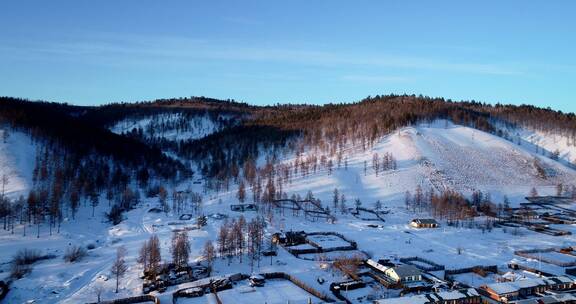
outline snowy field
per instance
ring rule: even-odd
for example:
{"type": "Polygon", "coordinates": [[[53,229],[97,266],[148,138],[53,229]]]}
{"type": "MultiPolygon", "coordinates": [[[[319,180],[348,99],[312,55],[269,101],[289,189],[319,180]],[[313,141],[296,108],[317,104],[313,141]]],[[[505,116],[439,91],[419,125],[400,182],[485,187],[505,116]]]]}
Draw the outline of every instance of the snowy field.
{"type": "MultiPolygon", "coordinates": [[[[499,203],[506,194],[516,207],[534,186],[541,195],[554,194],[556,183],[570,184],[575,180],[576,172],[564,165],[536,154],[525,147],[474,129],[440,122],[403,128],[383,138],[369,151],[350,150],[347,167],[335,168],[331,175],[324,170],[304,177],[295,177],[283,190],[290,195],[296,193],[304,197],[309,190],[326,205],[330,205],[334,188],[346,196],[348,206],[352,207],[355,199],[360,199],[362,207],[372,208],[378,199],[389,212],[379,228],[368,227],[372,222],[334,211],[337,220],[333,224],[321,220],[313,222],[286,212],[283,217],[277,213],[267,224],[267,236],[280,230],[335,231],[358,243],[358,248],[373,257],[397,259],[402,257],[419,256],[453,269],[478,265],[496,265],[505,271],[507,262],[514,261],[559,274],[565,269],[513,255],[515,250],[576,245],[576,235],[556,237],[538,233],[521,228],[517,231],[498,228],[489,231],[473,228],[453,227],[440,220],[440,229],[415,229],[407,225],[412,218],[430,216],[426,213],[413,213],[404,207],[404,192],[413,190],[419,185],[426,189],[455,189],[467,195],[476,190],[490,193],[494,202],[499,203]],[[364,161],[370,163],[374,152],[381,154],[392,153],[398,162],[398,169],[375,175],[370,168],[364,174],[364,161]],[[547,179],[540,178],[532,164],[535,156],[556,175],[547,179]]],[[[49,235],[48,226],[40,226],[41,238],[36,237],[36,227],[26,227],[26,237],[22,226],[16,227],[14,234],[0,230],[0,280],[8,276],[8,264],[13,255],[21,248],[35,248],[56,257],[35,263],[31,274],[13,283],[5,303],[83,303],[96,301],[96,291],[103,288],[102,299],[110,299],[142,294],[142,268],[136,261],[140,245],[153,234],[158,235],[161,241],[163,259],[170,260],[170,240],[173,230],[188,226],[192,250],[190,262],[200,260],[202,247],[206,240],[215,240],[222,220],[209,217],[207,226],[194,230],[194,221],[179,221],[177,215],[147,212],[154,207],[158,207],[158,198],[144,198],[138,208],[127,213],[124,221],[115,227],[103,221],[101,215],[110,209],[104,199],[97,208],[95,217],[91,216],[91,206],[81,207],[75,222],[66,215],[60,232],[49,235]],[[114,281],[109,273],[116,250],[120,245],[127,249],[128,272],[122,283],[118,294],[113,292],[114,281]],[[86,258],[76,263],[64,263],[62,256],[68,245],[95,245],[86,258]]],[[[216,259],[213,275],[239,273],[285,271],[318,290],[330,295],[329,282],[344,280],[341,275],[321,266],[317,261],[298,259],[281,248],[277,257],[263,259],[253,267],[246,261],[216,259]],[[323,284],[318,283],[319,277],[328,281],[323,284]]],[[[305,303],[310,295],[289,282],[273,280],[266,283],[265,287],[253,289],[241,282],[232,289],[218,293],[225,303],[305,303]]],[[[12,133],[6,144],[0,144],[0,159],[11,176],[10,193],[20,193],[29,187],[35,151],[26,136],[12,133]]],[[[209,192],[204,195],[203,212],[208,215],[218,213],[237,218],[241,213],[230,211],[230,204],[237,203],[235,185],[226,192],[209,192]]],[[[213,303],[212,294],[201,298],[184,300],[177,303],[213,303]]],[[[170,303],[174,287],[158,295],[163,303],[170,303]]],[[[576,232],[575,225],[558,225],[563,229],[576,232]]],[[[191,190],[202,193],[202,185],[193,184],[191,190]]],[[[244,215],[249,221],[257,213],[247,211],[244,215]]],[[[191,185],[187,183],[179,186],[183,190],[191,185]]],[[[292,161],[290,155],[284,161],[292,161]]],[[[341,243],[336,240],[330,246],[341,243]]]]}

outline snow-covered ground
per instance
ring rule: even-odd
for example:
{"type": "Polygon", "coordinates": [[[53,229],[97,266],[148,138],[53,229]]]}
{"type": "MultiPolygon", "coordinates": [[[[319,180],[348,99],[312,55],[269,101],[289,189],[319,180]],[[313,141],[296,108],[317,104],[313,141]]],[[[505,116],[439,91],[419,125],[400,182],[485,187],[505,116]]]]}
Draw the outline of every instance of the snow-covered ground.
{"type": "Polygon", "coordinates": [[[142,129],[144,137],[148,139],[161,138],[171,141],[202,138],[220,130],[224,127],[224,122],[232,118],[221,114],[215,119],[207,114],[186,116],[181,113],[164,113],[140,117],[130,117],[122,120],[116,123],[109,128],[113,132],[119,134],[130,132],[134,129],[142,129]]]}
{"type": "MultiPolygon", "coordinates": [[[[576,176],[576,172],[563,164],[538,155],[526,147],[471,128],[441,122],[403,128],[379,140],[373,148],[367,151],[350,150],[347,168],[335,166],[331,175],[325,169],[304,177],[296,176],[282,189],[289,195],[295,193],[305,196],[308,191],[330,208],[334,187],[347,197],[347,207],[353,207],[355,199],[359,199],[363,207],[372,208],[378,199],[389,212],[379,228],[368,227],[372,223],[334,210],[337,222],[309,221],[302,216],[294,217],[287,211],[283,217],[276,212],[266,228],[268,234],[282,230],[335,231],[358,243],[358,248],[374,257],[393,258],[420,256],[451,269],[477,265],[497,265],[505,270],[507,262],[518,261],[550,272],[561,273],[561,267],[530,261],[514,255],[514,250],[576,245],[576,235],[556,237],[525,230],[495,229],[489,232],[474,228],[452,227],[442,221],[439,229],[414,229],[407,224],[412,218],[430,216],[424,213],[416,215],[404,207],[404,193],[416,188],[455,189],[469,196],[474,189],[490,193],[495,204],[500,202],[505,194],[515,206],[520,203],[534,185],[541,194],[554,194],[557,183],[571,184],[576,176]],[[372,155],[376,152],[382,157],[387,151],[396,157],[399,169],[375,175],[371,168],[372,155]],[[539,177],[533,165],[533,158],[537,156],[552,175],[545,179],[539,177]],[[364,161],[368,162],[368,171],[364,173],[364,161]]],[[[22,237],[23,227],[17,227],[14,235],[2,230],[0,236],[0,280],[7,275],[8,261],[19,248],[38,248],[57,257],[36,263],[31,274],[13,283],[6,302],[17,303],[33,300],[37,303],[82,303],[96,301],[96,290],[103,287],[102,299],[109,299],[141,294],[141,266],[135,262],[142,242],[155,233],[161,240],[163,260],[170,261],[169,243],[173,230],[194,226],[194,220],[180,221],[176,215],[147,212],[158,205],[157,198],[144,199],[138,208],[127,213],[125,221],[112,227],[99,216],[92,218],[90,206],[81,208],[76,221],[66,218],[59,234],[48,235],[47,227],[41,227],[41,238],[36,238],[35,227],[27,227],[27,237],[22,237]],[[122,282],[119,295],[114,293],[110,270],[117,246],[125,246],[127,250],[128,273],[122,282]],[[67,246],[95,244],[83,261],[71,264],[63,261],[62,256],[67,246]]],[[[280,248],[278,257],[262,259],[255,272],[285,271],[328,295],[329,282],[343,280],[342,275],[321,268],[319,261],[300,259],[280,248]],[[318,277],[324,278],[328,283],[318,284],[318,277]]],[[[307,301],[309,294],[285,281],[271,281],[262,289],[251,289],[242,281],[232,289],[219,293],[224,303],[298,303],[307,301]]],[[[237,202],[235,184],[228,192],[209,192],[204,195],[203,212],[208,215],[218,213],[237,218],[241,213],[230,211],[229,205],[237,202]]],[[[189,232],[192,247],[191,262],[200,259],[202,247],[206,240],[215,240],[222,221],[209,216],[208,225],[189,232]]],[[[250,273],[250,266],[245,256],[241,264],[237,258],[229,264],[226,260],[216,259],[213,274],[250,273]]],[[[2,145],[1,160],[25,146],[14,133],[8,146],[2,145]]],[[[202,298],[186,300],[181,303],[212,303],[212,294],[202,298]]],[[[163,303],[171,303],[171,293],[174,287],[159,296],[163,303]]],[[[98,216],[109,209],[104,200],[97,209],[98,216]]],[[[563,229],[576,233],[576,225],[562,225],[563,229]]],[[[244,212],[248,220],[256,216],[256,212],[244,212]]],[[[203,186],[194,184],[192,190],[201,193],[203,186]]],[[[23,169],[26,162],[9,161],[23,169]]],[[[282,161],[293,161],[292,155],[282,161]]]]}

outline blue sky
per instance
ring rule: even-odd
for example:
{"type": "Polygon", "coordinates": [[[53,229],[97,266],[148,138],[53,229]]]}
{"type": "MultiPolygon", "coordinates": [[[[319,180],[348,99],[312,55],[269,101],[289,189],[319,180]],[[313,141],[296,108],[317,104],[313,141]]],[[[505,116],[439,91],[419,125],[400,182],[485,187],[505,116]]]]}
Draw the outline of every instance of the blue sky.
{"type": "Polygon", "coordinates": [[[0,2],[0,95],[59,101],[85,105],[121,101],[146,100],[165,97],[202,96],[234,99],[256,104],[287,102],[317,103],[354,101],[374,94],[405,93],[490,102],[527,103],[572,112],[576,111],[574,92],[576,78],[576,1],[570,1],[310,1],[239,1],[66,0],[7,0],[0,2]]]}

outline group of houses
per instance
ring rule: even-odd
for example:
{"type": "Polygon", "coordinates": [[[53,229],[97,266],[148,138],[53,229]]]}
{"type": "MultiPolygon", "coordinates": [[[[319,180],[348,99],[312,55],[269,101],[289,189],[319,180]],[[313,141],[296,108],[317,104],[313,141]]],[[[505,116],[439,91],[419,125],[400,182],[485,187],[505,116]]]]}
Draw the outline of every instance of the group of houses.
{"type": "MultiPolygon", "coordinates": [[[[526,304],[576,304],[576,296],[572,294],[576,286],[576,282],[568,276],[555,276],[553,277],[539,277],[529,278],[512,281],[494,283],[483,285],[479,288],[465,288],[422,293],[409,296],[376,300],[373,304],[458,304],[503,303],[526,304]]],[[[411,265],[393,265],[382,261],[377,262],[369,259],[366,264],[386,277],[391,282],[401,284],[404,288],[414,282],[423,281],[422,271],[411,265]]]]}
{"type": "Polygon", "coordinates": [[[203,278],[206,278],[209,274],[209,268],[203,265],[199,264],[176,268],[174,264],[169,263],[162,265],[157,274],[152,274],[148,272],[144,272],[143,288],[142,288],[144,295],[154,291],[165,292],[167,287],[193,281],[203,278]]]}
{"type": "Polygon", "coordinates": [[[574,289],[576,286],[574,280],[565,276],[556,276],[558,277],[538,278],[532,278],[519,280],[511,282],[503,282],[488,284],[484,285],[479,289],[480,293],[493,300],[505,303],[529,298],[544,294],[547,292],[560,292],[574,289]]]}
{"type": "Polygon", "coordinates": [[[550,275],[519,279],[514,281],[496,282],[482,285],[478,288],[473,288],[466,285],[455,284],[443,285],[433,284],[430,278],[437,278],[427,270],[423,270],[421,263],[417,267],[408,263],[417,257],[400,259],[401,263],[397,264],[387,260],[379,260],[369,259],[364,262],[373,272],[386,281],[378,280],[388,288],[395,289],[399,288],[411,295],[377,300],[372,303],[377,304],[480,304],[503,303],[526,304],[576,304],[576,282],[574,278],[566,275],[550,275]],[[432,285],[437,287],[425,288],[432,285]]]}

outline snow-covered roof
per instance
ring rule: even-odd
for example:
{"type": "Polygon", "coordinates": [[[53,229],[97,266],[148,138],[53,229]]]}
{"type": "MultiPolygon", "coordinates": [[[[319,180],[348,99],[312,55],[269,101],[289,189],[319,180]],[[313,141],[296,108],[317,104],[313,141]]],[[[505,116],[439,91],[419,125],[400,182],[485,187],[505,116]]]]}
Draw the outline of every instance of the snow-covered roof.
{"type": "Polygon", "coordinates": [[[257,280],[263,280],[265,279],[264,276],[263,276],[259,274],[252,274],[250,277],[250,279],[257,280]]]}
{"type": "Polygon", "coordinates": [[[576,297],[572,294],[564,293],[565,294],[560,294],[550,295],[542,297],[527,299],[516,301],[515,304],[546,304],[563,303],[567,303],[576,301],[576,297]]]}
{"type": "Polygon", "coordinates": [[[524,279],[511,282],[506,282],[487,284],[486,288],[490,289],[498,294],[507,294],[517,292],[521,289],[527,288],[531,288],[539,286],[561,284],[574,283],[573,280],[565,276],[561,276],[557,277],[543,278],[538,278],[524,279]]]}
{"type": "Polygon", "coordinates": [[[500,282],[502,283],[497,283],[487,284],[486,287],[491,290],[500,295],[504,294],[508,294],[518,292],[520,288],[513,282],[500,282]]]}
{"type": "Polygon", "coordinates": [[[558,277],[553,277],[545,278],[544,280],[547,284],[551,285],[558,284],[563,284],[574,283],[574,280],[566,276],[556,276],[558,277]]]}
{"type": "Polygon", "coordinates": [[[435,293],[431,293],[418,295],[403,297],[376,300],[374,304],[421,304],[434,303],[441,302],[445,300],[454,300],[467,298],[479,296],[478,292],[472,288],[467,289],[447,291],[443,291],[435,293]]]}
{"type": "Polygon", "coordinates": [[[373,267],[377,269],[382,272],[384,272],[391,268],[383,265],[371,259],[368,259],[366,262],[368,265],[373,267]]]}
{"type": "Polygon", "coordinates": [[[421,271],[416,267],[412,265],[402,264],[404,265],[399,265],[393,268],[397,275],[402,278],[402,277],[415,276],[421,275],[421,271]]]}

